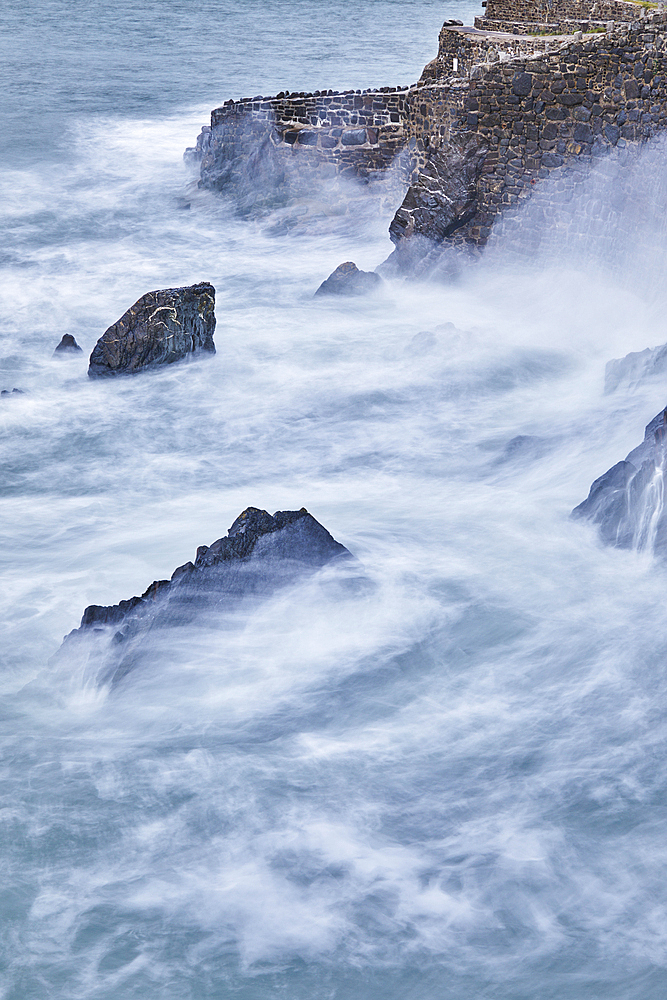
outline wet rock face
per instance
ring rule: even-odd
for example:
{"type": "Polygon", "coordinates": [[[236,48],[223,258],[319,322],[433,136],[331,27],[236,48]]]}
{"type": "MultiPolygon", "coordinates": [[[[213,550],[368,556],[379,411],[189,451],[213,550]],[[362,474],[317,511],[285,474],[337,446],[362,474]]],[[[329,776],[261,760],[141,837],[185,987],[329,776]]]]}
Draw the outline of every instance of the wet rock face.
{"type": "Polygon", "coordinates": [[[56,347],[54,351],[54,355],[73,354],[82,353],[82,349],[77,343],[73,335],[69,334],[64,334],[60,342],[56,347]]]}
{"type": "Polygon", "coordinates": [[[264,597],[337,559],[352,557],[305,508],[295,511],[278,511],[272,515],[266,511],[251,507],[241,513],[226,535],[209,546],[199,546],[194,560],[177,568],[169,580],[154,581],[140,597],[133,597],[112,606],[92,605],[85,609],[80,626],[66,637],[58,655],[71,651],[92,637],[107,642],[101,680],[115,684],[139,663],[155,636],[179,627],[190,627],[210,615],[233,611],[241,602],[264,597]]]}
{"type": "Polygon", "coordinates": [[[654,348],[648,348],[640,352],[633,352],[620,359],[614,359],[607,363],[605,373],[605,393],[610,393],[616,390],[619,386],[634,387],[646,380],[658,377],[662,378],[667,370],[667,344],[654,348]]]}
{"type": "Polygon", "coordinates": [[[390,237],[394,243],[418,235],[436,243],[441,242],[474,217],[478,207],[477,186],[487,148],[480,136],[469,134],[459,141],[448,145],[433,153],[421,169],[417,178],[410,187],[390,226],[390,237]]]}
{"type": "Polygon", "coordinates": [[[623,460],[612,467],[592,484],[588,498],[572,511],[574,517],[589,519],[598,526],[600,536],[605,543],[618,547],[652,551],[667,557],[667,512],[665,508],[663,478],[665,466],[667,437],[667,409],[658,414],[646,427],[644,441],[623,460]]]}
{"type": "Polygon", "coordinates": [[[377,289],[382,283],[380,276],[374,272],[366,272],[359,270],[353,262],[349,261],[341,264],[332,273],[317,289],[315,295],[363,295],[377,289]]]}
{"type": "Polygon", "coordinates": [[[171,363],[200,352],[215,353],[213,338],[215,327],[215,289],[207,281],[191,286],[153,291],[142,296],[98,341],[90,357],[88,375],[93,378],[133,374],[144,369],[171,363]]]}

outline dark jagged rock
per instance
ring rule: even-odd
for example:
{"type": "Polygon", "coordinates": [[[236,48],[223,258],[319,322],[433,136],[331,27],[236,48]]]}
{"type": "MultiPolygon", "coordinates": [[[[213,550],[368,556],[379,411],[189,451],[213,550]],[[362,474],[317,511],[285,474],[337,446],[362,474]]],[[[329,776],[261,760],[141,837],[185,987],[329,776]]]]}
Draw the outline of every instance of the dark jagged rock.
{"type": "Polygon", "coordinates": [[[662,555],[667,555],[667,511],[664,504],[664,489],[665,447],[667,440],[667,409],[662,411],[646,426],[644,441],[623,460],[612,467],[592,484],[588,498],[572,511],[574,517],[589,519],[598,525],[600,536],[605,543],[619,547],[653,551],[662,555]]]}
{"type": "Polygon", "coordinates": [[[69,334],[64,334],[60,342],[56,347],[53,355],[82,353],[82,348],[77,343],[73,335],[69,334]]]}
{"type": "Polygon", "coordinates": [[[176,568],[170,580],[154,581],[140,597],[134,597],[112,606],[91,605],[85,609],[80,626],[66,637],[61,650],[71,649],[92,634],[109,642],[103,655],[102,680],[116,683],[138,663],[150,638],[167,629],[190,625],[212,613],[233,611],[240,601],[264,597],[337,559],[352,557],[305,508],[295,511],[278,511],[272,515],[266,511],[251,507],[243,511],[230,528],[227,536],[219,539],[210,546],[199,546],[194,560],[176,568]]]}
{"type": "Polygon", "coordinates": [[[390,225],[390,236],[394,244],[417,235],[436,243],[440,243],[472,219],[477,211],[477,183],[487,151],[487,145],[481,137],[472,133],[463,135],[455,142],[431,155],[408,190],[402,203],[390,225]]]}
{"type": "Polygon", "coordinates": [[[209,282],[204,282],[190,286],[153,291],[142,296],[98,341],[90,357],[88,375],[93,378],[130,374],[160,365],[173,363],[198,352],[216,353],[213,338],[215,327],[215,290],[209,282]]]}
{"type": "Polygon", "coordinates": [[[381,277],[374,272],[367,272],[359,270],[354,262],[348,261],[339,265],[325,281],[320,285],[315,294],[320,295],[363,295],[377,289],[382,282],[381,277]]]}
{"type": "Polygon", "coordinates": [[[25,390],[23,390],[16,388],[11,389],[13,390],[3,390],[0,392],[0,396],[9,396],[15,394],[25,394],[25,390]]]}

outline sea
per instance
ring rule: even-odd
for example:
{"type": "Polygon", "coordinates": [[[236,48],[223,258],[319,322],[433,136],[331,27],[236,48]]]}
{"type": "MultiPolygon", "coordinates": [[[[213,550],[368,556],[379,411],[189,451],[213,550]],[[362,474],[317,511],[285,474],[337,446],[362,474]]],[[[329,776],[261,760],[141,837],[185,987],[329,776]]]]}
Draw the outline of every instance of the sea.
{"type": "Polygon", "coordinates": [[[202,190],[183,153],[223,101],[262,93],[411,85],[436,52],[439,27],[447,17],[470,23],[483,10],[471,0],[32,0],[5,0],[0,18],[0,218],[0,390],[0,590],[0,997],[4,1000],[660,1000],[667,995],[667,570],[650,552],[605,548],[592,525],[569,516],[594,481],[642,440],[645,424],[667,404],[665,378],[640,379],[604,393],[606,362],[667,342],[667,150],[660,140],[615,154],[575,189],[563,189],[550,224],[527,211],[525,227],[501,233],[488,253],[432,280],[391,278],[367,298],[314,298],[319,283],[343,260],[372,271],[392,252],[387,228],[402,197],[359,188],[337,202],[323,184],[308,204],[240,213],[232,196],[202,190]],[[356,584],[318,575],[275,595],[199,647],[196,635],[154,669],[130,673],[113,689],[56,651],[89,604],[112,604],[140,593],[222,535],[248,505],[274,511],[306,507],[358,560],[356,584]],[[117,380],[89,380],[86,360],[99,336],[146,291],[200,282],[216,286],[216,356],[117,380]],[[53,358],[64,333],[74,334],[82,354],[53,358]],[[605,213],[621,178],[631,195],[605,213]]]}

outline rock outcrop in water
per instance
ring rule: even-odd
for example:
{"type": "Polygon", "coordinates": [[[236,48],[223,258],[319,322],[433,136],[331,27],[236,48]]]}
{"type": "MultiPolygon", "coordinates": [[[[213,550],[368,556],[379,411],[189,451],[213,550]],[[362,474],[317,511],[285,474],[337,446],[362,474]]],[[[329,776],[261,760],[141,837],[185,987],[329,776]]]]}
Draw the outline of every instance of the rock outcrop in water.
{"type": "Polygon", "coordinates": [[[325,281],[320,285],[315,294],[320,295],[327,295],[354,296],[367,294],[377,289],[382,282],[381,277],[374,272],[360,271],[354,262],[348,261],[339,265],[325,281]]]}
{"type": "Polygon", "coordinates": [[[665,447],[667,442],[667,409],[662,411],[646,426],[644,441],[627,455],[626,459],[616,464],[592,484],[588,498],[574,509],[573,517],[586,518],[598,525],[600,536],[605,543],[618,547],[653,551],[662,555],[667,555],[667,513],[664,502],[665,447]]]}
{"type": "Polygon", "coordinates": [[[352,557],[305,508],[295,511],[278,511],[272,515],[261,509],[250,507],[243,511],[230,527],[228,534],[208,546],[199,546],[194,562],[188,562],[176,569],[169,580],[154,581],[140,597],[133,597],[112,606],[92,605],[85,609],[80,626],[65,638],[61,651],[71,649],[94,633],[109,644],[103,651],[102,680],[116,683],[140,661],[143,646],[158,632],[190,625],[215,613],[233,611],[239,602],[264,597],[337,559],[352,557]]]}
{"type": "Polygon", "coordinates": [[[654,348],[647,348],[640,352],[632,352],[621,359],[613,359],[606,364],[604,393],[610,393],[614,391],[620,386],[634,387],[645,380],[657,377],[663,377],[667,369],[667,344],[654,348]]]}
{"type": "Polygon", "coordinates": [[[200,353],[216,353],[213,338],[215,327],[215,289],[209,282],[203,282],[190,286],[153,291],[144,295],[114,324],[99,339],[90,357],[88,375],[93,378],[133,374],[145,369],[178,361],[190,355],[200,353]]]}
{"type": "Polygon", "coordinates": [[[56,347],[54,351],[54,355],[73,354],[82,353],[82,349],[76,341],[73,335],[69,334],[64,334],[60,342],[56,347]]]}

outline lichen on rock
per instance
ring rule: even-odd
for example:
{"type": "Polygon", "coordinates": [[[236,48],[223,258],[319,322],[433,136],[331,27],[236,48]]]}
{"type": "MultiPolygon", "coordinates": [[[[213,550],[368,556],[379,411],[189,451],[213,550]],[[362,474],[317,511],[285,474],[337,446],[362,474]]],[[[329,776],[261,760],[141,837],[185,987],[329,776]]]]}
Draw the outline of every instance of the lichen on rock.
{"type": "Polygon", "coordinates": [[[115,323],[99,339],[90,357],[88,374],[92,378],[99,378],[133,374],[145,369],[175,362],[197,353],[216,353],[213,338],[216,323],[215,314],[215,289],[209,282],[202,282],[195,285],[147,292],[115,323]]]}

